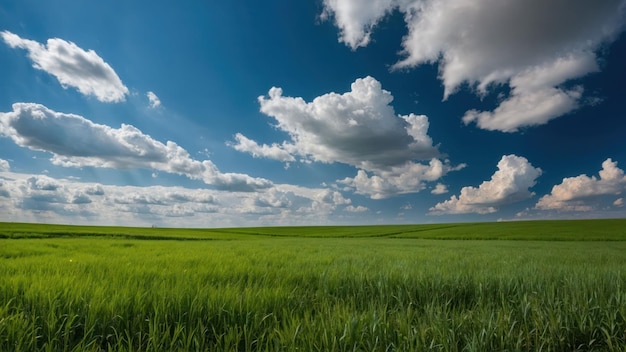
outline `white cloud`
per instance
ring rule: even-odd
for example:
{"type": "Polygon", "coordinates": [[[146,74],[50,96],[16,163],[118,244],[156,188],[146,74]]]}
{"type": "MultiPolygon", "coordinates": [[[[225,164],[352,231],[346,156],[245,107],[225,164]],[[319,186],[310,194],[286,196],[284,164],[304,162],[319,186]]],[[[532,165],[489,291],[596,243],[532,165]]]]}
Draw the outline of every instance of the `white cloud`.
{"type": "Polygon", "coordinates": [[[334,16],[336,26],[340,28],[339,41],[344,43],[354,49],[368,45],[370,41],[370,36],[373,29],[383,16],[388,13],[393,9],[395,0],[354,0],[350,1],[334,0],[324,0],[324,11],[320,17],[324,20],[334,16]]]}
{"type": "Polygon", "coordinates": [[[360,169],[355,177],[340,181],[355,189],[357,193],[369,195],[373,198],[384,198],[395,194],[417,192],[424,188],[423,181],[433,181],[455,169],[437,159],[440,154],[428,133],[429,123],[427,116],[414,114],[398,115],[390,104],[394,98],[389,91],[383,90],[380,82],[369,76],[352,82],[350,91],[342,94],[330,93],[317,97],[310,103],[299,97],[284,97],[281,88],[271,88],[268,96],[259,97],[261,112],[276,119],[276,127],[290,135],[290,140],[263,146],[239,133],[235,137],[237,142],[229,143],[233,148],[257,156],[288,162],[296,160],[296,155],[303,162],[343,163],[360,169]],[[418,160],[429,160],[429,165],[417,163],[418,160]]]}
{"type": "Polygon", "coordinates": [[[500,206],[524,200],[531,197],[534,193],[531,193],[528,189],[536,184],[536,178],[542,174],[541,169],[533,167],[526,158],[513,155],[506,155],[497,163],[498,170],[494,173],[489,181],[485,181],[478,187],[463,187],[459,196],[454,195],[448,200],[437,204],[430,209],[430,215],[473,213],[483,214],[496,212],[500,206]]]}
{"type": "Polygon", "coordinates": [[[86,166],[119,169],[144,168],[187,176],[192,179],[202,180],[206,183],[217,187],[239,191],[247,191],[270,187],[272,182],[259,178],[254,178],[244,174],[223,173],[209,160],[200,161],[191,158],[187,151],[172,141],[168,141],[164,144],[143,133],[133,126],[124,124],[118,129],[95,123],[79,115],[56,112],[42,105],[30,103],[14,103],[12,112],[0,113],[0,134],[10,138],[18,145],[34,150],[44,151],[53,154],[52,160],[53,164],[68,167],[82,167],[86,166]]]}
{"type": "Polygon", "coordinates": [[[368,208],[360,205],[358,206],[349,205],[344,209],[349,212],[359,213],[361,212],[365,212],[369,210],[368,208]]]}
{"type": "Polygon", "coordinates": [[[558,59],[544,66],[538,66],[514,76],[509,83],[512,89],[510,96],[506,99],[492,112],[480,112],[473,110],[467,111],[463,118],[464,123],[468,124],[474,121],[481,129],[496,130],[507,132],[516,132],[520,127],[544,124],[552,119],[565,114],[579,107],[579,101],[583,95],[583,89],[580,85],[569,89],[553,88],[567,80],[567,77],[579,77],[589,72],[593,72],[598,70],[594,54],[587,53],[581,55],[558,59]]]}
{"type": "MultiPolygon", "coordinates": [[[[50,177],[45,175],[34,175],[0,171],[0,221],[30,221],[83,224],[148,226],[153,225],[179,227],[218,227],[276,225],[315,224],[332,223],[341,217],[343,207],[352,203],[337,191],[302,187],[290,185],[276,185],[266,189],[245,193],[211,189],[191,189],[179,187],[151,186],[147,187],[119,186],[50,177]]],[[[361,212],[360,207],[350,208],[361,212]]]]}
{"type": "Polygon", "coordinates": [[[157,95],[153,92],[152,91],[148,91],[146,95],[149,100],[150,106],[150,107],[155,108],[157,108],[161,106],[161,102],[157,95]]]}
{"type": "Polygon", "coordinates": [[[55,76],[64,88],[70,86],[76,88],[81,94],[94,96],[102,102],[117,102],[124,101],[129,91],[112,68],[93,50],[86,51],[75,44],[58,38],[48,39],[46,46],[33,40],[24,39],[8,31],[2,31],[0,34],[6,43],[13,48],[27,49],[29,58],[34,62],[33,67],[55,76]]]}
{"type": "MultiPolygon", "coordinates": [[[[595,176],[580,175],[575,177],[564,178],[561,184],[556,185],[552,188],[551,193],[540,198],[535,207],[536,209],[545,210],[570,211],[590,211],[605,205],[610,205],[615,198],[614,197],[609,201],[601,199],[604,196],[618,196],[622,194],[626,191],[626,177],[623,170],[617,167],[617,162],[613,161],[609,158],[602,163],[602,170],[599,171],[599,179],[595,176]]],[[[623,205],[623,199],[619,198],[611,204],[618,207],[623,205]]]]}
{"type": "Polygon", "coordinates": [[[440,155],[427,133],[429,125],[427,116],[421,115],[396,115],[393,108],[390,104],[394,97],[388,92],[382,89],[380,82],[370,76],[356,80],[351,86],[351,91],[343,94],[330,93],[317,97],[311,102],[305,102],[303,98],[284,97],[281,88],[271,88],[268,97],[259,97],[261,112],[277,120],[277,127],[290,135],[292,141],[285,141],[280,148],[292,154],[314,161],[326,163],[339,162],[367,170],[376,170],[405,163],[407,160],[428,159],[440,155]]]}
{"type": "Polygon", "coordinates": [[[10,167],[9,162],[3,159],[0,159],[0,172],[5,171],[9,171],[10,169],[10,167]]]}
{"type": "Polygon", "coordinates": [[[428,165],[412,162],[408,162],[404,165],[390,168],[389,170],[380,170],[371,175],[367,172],[363,170],[358,170],[357,175],[353,178],[347,178],[336,181],[353,189],[358,194],[368,195],[373,199],[384,199],[395,195],[419,192],[425,188],[425,182],[430,182],[438,180],[449,172],[458,170],[464,168],[466,164],[462,164],[455,167],[450,166],[449,161],[443,162],[435,158],[430,161],[428,165]]]}
{"type": "Polygon", "coordinates": [[[296,160],[293,156],[282,147],[275,143],[270,146],[266,145],[267,144],[260,145],[256,142],[246,137],[240,133],[235,134],[236,143],[227,143],[227,145],[232,146],[235,150],[252,154],[255,157],[267,158],[281,161],[282,162],[292,162],[296,160]]]}
{"type": "Polygon", "coordinates": [[[617,207],[620,207],[624,206],[624,200],[623,198],[620,198],[616,199],[613,203],[613,205],[617,207]]]}
{"type": "Polygon", "coordinates": [[[486,94],[492,84],[510,84],[511,92],[493,112],[468,111],[464,119],[466,123],[475,121],[482,128],[512,132],[521,127],[541,124],[578,108],[583,89],[568,89],[560,87],[564,83],[598,70],[595,52],[603,43],[612,41],[623,28],[625,0],[613,0],[591,2],[584,0],[517,0],[509,1],[487,0],[399,0],[325,0],[322,19],[333,15],[336,26],[340,29],[340,40],[354,49],[368,44],[370,35],[379,21],[394,10],[403,12],[408,31],[402,42],[404,57],[392,67],[400,69],[414,67],[421,64],[439,62],[440,78],[445,86],[444,99],[454,92],[466,81],[481,94],[486,94]],[[528,114],[523,110],[530,107],[528,114]]]}
{"type": "Polygon", "coordinates": [[[439,182],[431,192],[431,194],[439,195],[442,194],[448,193],[448,190],[446,185],[440,183],[439,182]]]}

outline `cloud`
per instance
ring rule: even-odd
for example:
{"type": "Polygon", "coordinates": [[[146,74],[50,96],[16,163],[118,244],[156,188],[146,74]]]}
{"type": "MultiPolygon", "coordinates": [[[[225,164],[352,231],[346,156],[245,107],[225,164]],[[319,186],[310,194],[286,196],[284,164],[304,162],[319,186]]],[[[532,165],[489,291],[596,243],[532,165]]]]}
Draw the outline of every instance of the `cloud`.
{"type": "Polygon", "coordinates": [[[24,39],[8,31],[2,31],[0,34],[4,40],[10,47],[28,50],[28,57],[34,62],[33,67],[55,76],[63,87],[74,87],[82,94],[95,96],[100,102],[122,102],[129,91],[112,68],[93,50],[85,51],[73,43],[57,38],[48,39],[46,46],[33,40],[24,39]]]}
{"type": "Polygon", "coordinates": [[[544,67],[536,67],[518,74],[511,79],[509,83],[512,89],[508,98],[501,102],[499,106],[492,112],[480,112],[472,109],[464,114],[463,121],[466,125],[474,121],[480,128],[488,130],[497,130],[505,132],[516,132],[521,127],[545,124],[549,120],[565,114],[579,107],[579,102],[583,95],[583,86],[576,86],[570,89],[553,88],[569,79],[566,77],[578,77],[590,72],[594,72],[598,70],[593,54],[588,53],[574,57],[558,59],[544,67]]]}
{"type": "Polygon", "coordinates": [[[475,213],[483,214],[496,212],[500,206],[524,200],[529,198],[534,194],[527,189],[535,185],[536,179],[542,173],[541,169],[533,167],[526,158],[513,155],[506,155],[501,158],[497,165],[498,169],[492,176],[490,181],[485,181],[478,187],[463,187],[459,196],[454,195],[448,200],[437,204],[430,209],[429,215],[475,213]]]}
{"type": "Polygon", "coordinates": [[[10,169],[10,167],[9,162],[3,159],[0,159],[0,172],[5,171],[9,171],[10,169]]]}
{"type": "Polygon", "coordinates": [[[427,134],[429,124],[427,116],[411,114],[403,116],[395,114],[393,107],[389,105],[394,98],[390,93],[382,89],[380,82],[370,76],[356,80],[351,86],[351,91],[343,94],[329,93],[318,97],[308,104],[303,98],[283,97],[281,88],[271,88],[268,97],[263,96],[259,97],[261,112],[277,120],[277,128],[290,134],[291,141],[284,142],[281,148],[293,155],[298,155],[308,160],[326,163],[339,162],[367,170],[382,169],[400,164],[412,159],[429,159],[440,154],[432,144],[432,140],[427,134]]]}
{"type": "Polygon", "coordinates": [[[618,207],[623,205],[623,198],[615,198],[621,195],[626,191],[626,177],[623,170],[617,167],[617,162],[613,161],[609,158],[602,163],[602,170],[599,171],[599,178],[595,176],[580,175],[575,177],[564,178],[561,184],[556,185],[552,188],[551,193],[540,198],[534,208],[544,210],[571,211],[590,211],[602,206],[606,206],[611,204],[618,207]],[[609,197],[609,201],[603,200],[602,197],[609,197]]]}
{"type": "Polygon", "coordinates": [[[217,210],[214,190],[198,190],[175,187],[162,187],[158,186],[144,187],[113,186],[91,183],[84,183],[73,180],[52,178],[44,175],[33,175],[5,172],[1,174],[8,200],[0,201],[0,205],[5,213],[1,220],[14,218],[20,221],[41,221],[56,222],[102,224],[146,225],[161,217],[166,217],[186,209],[189,216],[217,210]]]}
{"type": "Polygon", "coordinates": [[[355,213],[366,212],[369,210],[367,207],[361,206],[356,206],[350,205],[345,208],[346,211],[355,213]]]}
{"type": "Polygon", "coordinates": [[[439,63],[439,76],[444,86],[444,99],[456,92],[463,83],[467,83],[481,95],[486,94],[493,85],[508,84],[512,91],[493,112],[468,111],[464,117],[465,123],[476,122],[480,128],[513,132],[524,126],[538,125],[576,109],[580,105],[583,89],[579,87],[572,89],[562,87],[564,83],[598,70],[597,59],[594,53],[603,44],[612,41],[623,28],[624,11],[626,4],[625,0],[610,0],[599,2],[591,2],[584,0],[516,0],[512,1],[482,0],[378,0],[367,2],[360,0],[325,0],[322,18],[334,18],[335,25],[340,29],[340,41],[354,49],[369,44],[369,38],[377,23],[394,10],[403,13],[409,33],[402,39],[403,57],[392,68],[399,69],[411,68],[426,63],[439,63]]]}
{"type": "Polygon", "coordinates": [[[298,158],[303,162],[341,163],[353,166],[359,169],[357,176],[340,181],[354,188],[359,193],[369,195],[373,198],[384,198],[395,194],[417,192],[423,189],[422,181],[434,181],[449,171],[457,169],[441,162],[437,157],[441,156],[428,133],[429,123],[427,116],[414,114],[398,115],[390,104],[393,100],[391,93],[382,89],[380,82],[369,76],[352,82],[350,91],[342,94],[330,93],[318,96],[310,103],[299,97],[285,97],[281,88],[271,87],[268,96],[259,97],[261,112],[275,119],[277,128],[287,133],[291,139],[270,145],[261,145],[239,133],[235,135],[236,142],[228,144],[237,150],[250,153],[255,156],[290,162],[298,158]],[[420,160],[429,161],[427,165],[416,163],[420,160]]]}
{"type": "Polygon", "coordinates": [[[394,0],[354,0],[350,1],[334,0],[324,0],[324,10],[321,16],[322,21],[334,17],[336,26],[340,28],[339,41],[344,43],[349,46],[354,50],[359,47],[363,47],[369,44],[372,31],[378,22],[396,6],[394,0]]]}
{"type": "Polygon", "coordinates": [[[448,190],[446,185],[439,183],[438,183],[435,188],[431,191],[431,195],[432,194],[438,195],[448,193],[448,190]]]}
{"type": "MultiPolygon", "coordinates": [[[[148,226],[153,225],[179,227],[220,227],[305,224],[317,225],[341,219],[345,206],[350,207],[351,201],[336,191],[322,188],[309,188],[291,185],[275,185],[269,188],[247,193],[226,191],[217,189],[195,189],[167,186],[149,186],[143,187],[110,185],[37,175],[0,171],[0,221],[11,221],[67,223],[82,224],[148,226]]],[[[357,206],[349,209],[362,211],[363,207],[357,206]]]]}
{"type": "Polygon", "coordinates": [[[389,170],[381,170],[371,175],[367,172],[363,170],[358,170],[357,175],[351,179],[350,177],[336,181],[354,189],[355,193],[359,194],[368,195],[373,199],[382,199],[391,197],[396,195],[419,192],[425,188],[425,182],[431,182],[439,179],[451,171],[456,171],[465,167],[465,164],[461,164],[455,167],[451,166],[448,161],[444,162],[434,158],[430,161],[428,165],[418,163],[408,162],[404,166],[393,167],[389,170]]]}
{"type": "Polygon", "coordinates": [[[152,108],[157,108],[161,106],[161,102],[157,95],[153,92],[152,91],[148,91],[146,95],[149,100],[150,106],[152,108]]]}
{"type": "Polygon", "coordinates": [[[251,154],[256,158],[258,157],[278,160],[282,162],[292,162],[296,160],[293,156],[282,147],[275,143],[270,146],[266,145],[267,144],[260,145],[256,142],[246,137],[240,133],[236,133],[235,138],[236,142],[232,143],[227,143],[227,145],[232,146],[235,150],[251,154]]]}
{"type": "Polygon", "coordinates": [[[87,166],[104,168],[125,169],[141,168],[150,169],[187,176],[217,187],[237,191],[250,191],[271,186],[271,181],[259,178],[254,178],[244,174],[223,173],[209,160],[200,161],[192,159],[187,151],[175,143],[168,141],[164,144],[151,138],[133,126],[124,124],[118,129],[95,123],[79,115],[56,112],[40,104],[26,103],[14,103],[12,112],[0,113],[0,134],[10,138],[18,145],[34,150],[44,151],[53,154],[52,163],[63,167],[83,167],[87,166]]]}

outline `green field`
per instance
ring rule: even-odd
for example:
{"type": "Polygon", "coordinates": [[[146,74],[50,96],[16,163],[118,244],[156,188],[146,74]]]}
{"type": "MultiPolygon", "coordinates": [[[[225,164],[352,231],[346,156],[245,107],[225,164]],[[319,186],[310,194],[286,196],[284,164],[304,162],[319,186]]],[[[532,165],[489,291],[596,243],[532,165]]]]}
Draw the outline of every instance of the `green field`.
{"type": "Polygon", "coordinates": [[[110,227],[85,227],[0,223],[0,351],[454,351],[626,351],[626,220],[581,220],[459,224],[334,227],[294,227],[214,229],[157,229],[110,227]]]}

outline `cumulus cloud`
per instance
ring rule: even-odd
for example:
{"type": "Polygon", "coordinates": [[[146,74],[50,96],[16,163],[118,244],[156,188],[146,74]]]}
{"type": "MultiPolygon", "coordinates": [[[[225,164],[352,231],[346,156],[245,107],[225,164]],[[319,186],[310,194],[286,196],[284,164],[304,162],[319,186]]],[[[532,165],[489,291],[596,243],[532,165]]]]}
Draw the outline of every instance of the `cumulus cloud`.
{"type": "Polygon", "coordinates": [[[485,181],[478,187],[463,187],[459,196],[454,195],[448,200],[437,204],[430,209],[429,215],[475,213],[483,214],[496,212],[500,206],[524,200],[530,198],[534,193],[530,192],[529,188],[535,185],[537,179],[542,173],[541,169],[533,167],[526,158],[513,155],[507,155],[502,157],[497,166],[498,170],[494,173],[489,181],[485,181]]]}
{"type": "Polygon", "coordinates": [[[359,194],[368,195],[373,199],[384,199],[395,195],[419,192],[425,188],[425,182],[429,182],[436,181],[449,172],[458,170],[466,166],[464,163],[454,167],[450,165],[448,161],[444,162],[434,158],[427,165],[418,163],[408,162],[404,165],[390,168],[389,170],[381,170],[371,174],[363,170],[358,170],[357,175],[352,178],[348,177],[338,182],[354,189],[355,193],[359,194]]]}
{"type": "Polygon", "coordinates": [[[602,163],[602,170],[599,171],[599,178],[595,176],[580,175],[575,177],[564,178],[561,184],[556,185],[552,188],[551,193],[540,198],[535,207],[536,209],[545,210],[570,211],[590,211],[602,206],[611,205],[619,207],[623,205],[623,198],[619,197],[626,191],[626,177],[623,170],[617,167],[617,162],[613,161],[609,158],[602,163]],[[609,201],[603,200],[602,197],[609,197],[609,201]]]}
{"type": "Polygon", "coordinates": [[[3,171],[9,171],[10,169],[10,167],[9,162],[3,159],[0,159],[0,172],[3,171]]]}
{"type": "Polygon", "coordinates": [[[157,95],[153,92],[152,91],[148,91],[146,95],[149,101],[150,107],[155,108],[157,108],[161,106],[161,102],[157,95]]]}
{"type": "Polygon", "coordinates": [[[519,0],[509,1],[487,0],[344,0],[325,0],[322,18],[334,18],[335,25],[340,29],[340,41],[354,49],[368,44],[370,36],[377,23],[393,11],[400,11],[403,15],[409,32],[402,40],[403,56],[393,67],[397,69],[410,68],[426,63],[439,62],[439,76],[444,86],[444,99],[456,92],[463,83],[467,83],[483,96],[492,85],[509,84],[511,91],[495,110],[489,112],[468,111],[464,117],[465,123],[476,122],[480,128],[513,132],[524,126],[538,125],[576,109],[580,104],[583,89],[579,87],[571,89],[561,87],[564,83],[598,70],[596,51],[602,44],[612,41],[623,28],[625,0],[612,0],[592,2],[584,0],[519,0]]]}
{"type": "Polygon", "coordinates": [[[101,102],[122,102],[129,91],[115,72],[94,50],[85,51],[74,43],[57,38],[50,38],[45,45],[33,40],[24,39],[13,33],[4,30],[0,34],[5,42],[11,47],[24,49],[28,51],[28,56],[33,62],[33,67],[46,72],[56,77],[60,84],[64,87],[75,87],[81,94],[94,96],[101,102]]]}
{"type": "Polygon", "coordinates": [[[439,182],[431,192],[431,194],[439,195],[442,194],[448,193],[448,189],[446,185],[440,183],[439,182]]]}
{"type": "Polygon", "coordinates": [[[303,98],[283,96],[282,88],[271,87],[268,96],[258,97],[262,112],[277,121],[276,127],[289,135],[290,140],[263,146],[239,133],[235,137],[236,141],[230,144],[234,149],[260,157],[264,157],[289,162],[298,159],[305,162],[341,163],[353,166],[359,169],[356,177],[340,181],[353,188],[359,193],[369,195],[373,198],[384,198],[395,194],[417,192],[424,188],[423,181],[434,181],[449,171],[457,169],[438,160],[440,153],[428,134],[429,122],[427,116],[414,114],[398,115],[390,104],[393,100],[391,93],[383,89],[379,81],[369,76],[355,80],[351,85],[351,91],[342,94],[334,93],[324,94],[307,103],[303,98]],[[419,164],[420,160],[429,161],[429,164],[419,164]]]}
{"type": "Polygon", "coordinates": [[[338,162],[369,170],[382,169],[416,159],[428,159],[440,155],[427,132],[429,125],[427,116],[421,115],[396,115],[391,103],[393,98],[390,92],[382,89],[380,82],[370,76],[356,80],[351,86],[351,91],[343,94],[330,93],[317,97],[311,102],[306,102],[303,98],[283,97],[281,88],[271,88],[268,97],[263,96],[259,97],[261,112],[277,120],[277,127],[290,135],[291,141],[283,143],[281,148],[291,154],[295,154],[312,161],[328,163],[338,162]]]}
{"type": "Polygon", "coordinates": [[[56,112],[40,104],[26,103],[14,103],[12,112],[0,113],[0,134],[10,138],[18,145],[27,148],[51,153],[53,164],[68,167],[82,167],[87,166],[120,169],[147,168],[186,176],[192,179],[202,180],[206,183],[217,187],[240,191],[247,191],[270,187],[272,182],[259,178],[254,178],[244,174],[223,173],[209,160],[200,161],[191,158],[188,152],[174,142],[168,141],[164,144],[143,133],[133,126],[124,124],[118,129],[95,123],[79,115],[56,112]]]}

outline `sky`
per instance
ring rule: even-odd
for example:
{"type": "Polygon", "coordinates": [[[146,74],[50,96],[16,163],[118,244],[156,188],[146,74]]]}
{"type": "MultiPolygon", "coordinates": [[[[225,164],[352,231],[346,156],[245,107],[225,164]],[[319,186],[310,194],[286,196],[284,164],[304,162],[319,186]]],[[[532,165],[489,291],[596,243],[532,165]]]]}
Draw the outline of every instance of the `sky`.
{"type": "Polygon", "coordinates": [[[617,218],[626,217],[626,91],[623,86],[626,75],[626,0],[350,0],[186,1],[4,0],[0,5],[0,221],[77,224],[176,227],[213,227],[427,223],[588,218],[617,218]]]}

